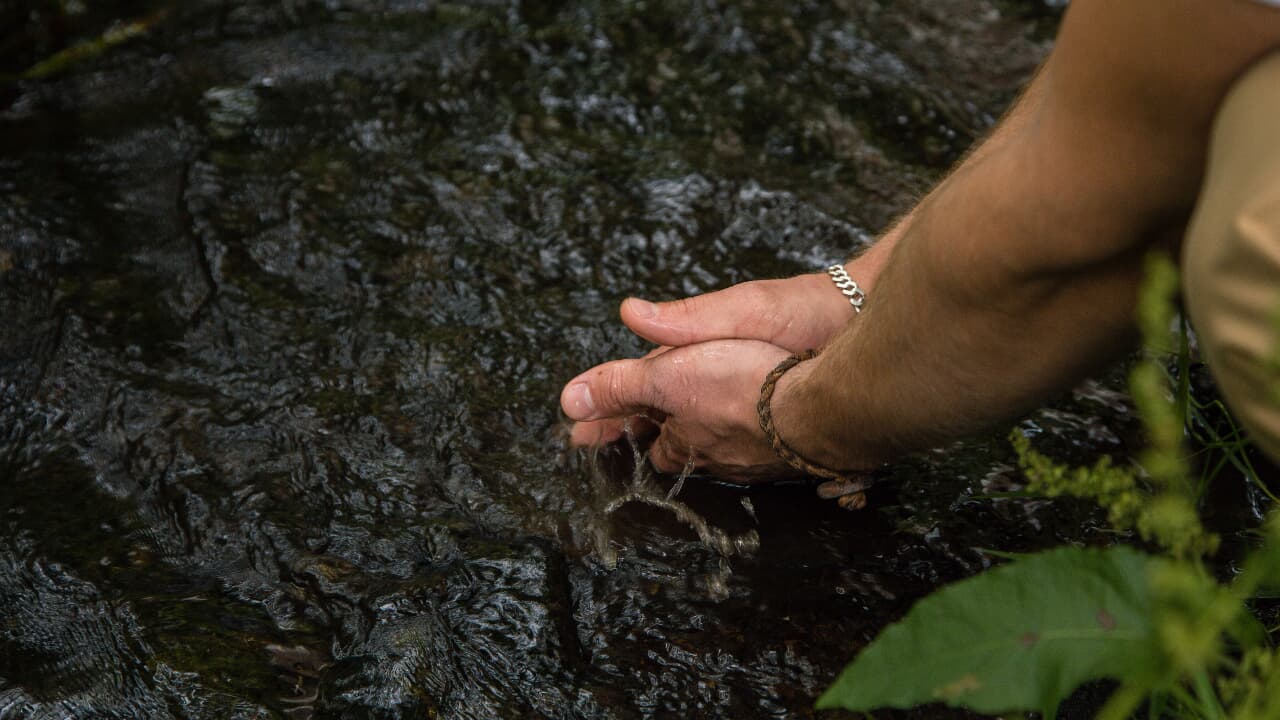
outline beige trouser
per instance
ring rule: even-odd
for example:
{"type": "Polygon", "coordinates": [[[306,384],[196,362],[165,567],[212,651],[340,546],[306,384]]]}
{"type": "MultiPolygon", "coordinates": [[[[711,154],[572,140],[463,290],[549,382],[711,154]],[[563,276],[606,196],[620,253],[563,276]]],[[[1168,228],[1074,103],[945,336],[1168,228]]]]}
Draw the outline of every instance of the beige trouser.
{"type": "Polygon", "coordinates": [[[1203,190],[1183,246],[1184,294],[1202,351],[1230,408],[1258,445],[1277,461],[1280,457],[1280,331],[1280,53],[1274,53],[1243,76],[1224,100],[1216,118],[1203,190]]]}

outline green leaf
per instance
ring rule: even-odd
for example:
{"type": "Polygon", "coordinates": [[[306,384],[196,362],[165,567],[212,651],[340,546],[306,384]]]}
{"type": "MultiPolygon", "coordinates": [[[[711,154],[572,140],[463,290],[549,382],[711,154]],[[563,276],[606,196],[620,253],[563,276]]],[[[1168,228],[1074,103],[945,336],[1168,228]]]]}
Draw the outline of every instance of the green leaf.
{"type": "Polygon", "coordinates": [[[1147,580],[1152,563],[1165,562],[1121,545],[1105,550],[1060,548],[1024,558],[946,587],[919,602],[902,621],[889,627],[851,663],[817,703],[818,709],[845,708],[861,712],[883,707],[903,708],[940,701],[985,713],[1038,709],[1051,718],[1059,702],[1081,683],[1105,677],[1146,683],[1162,672],[1164,662],[1153,624],[1153,597],[1147,580]]]}

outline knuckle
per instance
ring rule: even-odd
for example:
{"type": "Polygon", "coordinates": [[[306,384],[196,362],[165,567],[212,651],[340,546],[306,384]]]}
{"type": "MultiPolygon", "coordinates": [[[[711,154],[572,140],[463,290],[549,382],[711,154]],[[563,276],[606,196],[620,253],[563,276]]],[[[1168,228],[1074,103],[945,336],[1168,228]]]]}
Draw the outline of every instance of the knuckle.
{"type": "Polygon", "coordinates": [[[684,465],[676,460],[676,455],[670,442],[660,438],[652,447],[650,453],[650,460],[655,469],[663,473],[674,473],[681,469],[684,465]]]}
{"type": "Polygon", "coordinates": [[[743,283],[738,286],[742,296],[739,301],[747,304],[754,308],[766,307],[772,303],[775,294],[768,281],[754,280],[743,283]]]}
{"type": "Polygon", "coordinates": [[[749,310],[739,314],[734,330],[736,336],[754,339],[769,339],[761,336],[771,328],[777,317],[779,299],[774,289],[765,281],[751,281],[740,286],[742,295],[738,302],[739,306],[749,310]]]}
{"type": "Polygon", "coordinates": [[[626,407],[630,404],[625,391],[627,386],[626,375],[626,367],[618,363],[612,363],[601,371],[599,390],[603,406],[611,410],[626,407]]]}
{"type": "Polygon", "coordinates": [[[602,408],[612,414],[648,407],[660,408],[660,392],[649,379],[646,370],[648,359],[615,362],[604,367],[601,371],[598,384],[602,408]]]}
{"type": "Polygon", "coordinates": [[[701,298],[704,296],[694,296],[677,299],[670,304],[672,319],[688,319],[697,316],[702,303],[701,298]]]}
{"type": "Polygon", "coordinates": [[[655,400],[660,400],[676,414],[686,417],[697,416],[698,395],[700,387],[699,380],[694,374],[686,370],[672,373],[666,378],[660,388],[655,388],[655,400]]]}
{"type": "Polygon", "coordinates": [[[636,392],[638,396],[638,404],[664,412],[672,409],[668,401],[672,371],[672,365],[663,362],[659,359],[642,361],[643,370],[637,369],[637,375],[633,380],[637,383],[636,392]]]}

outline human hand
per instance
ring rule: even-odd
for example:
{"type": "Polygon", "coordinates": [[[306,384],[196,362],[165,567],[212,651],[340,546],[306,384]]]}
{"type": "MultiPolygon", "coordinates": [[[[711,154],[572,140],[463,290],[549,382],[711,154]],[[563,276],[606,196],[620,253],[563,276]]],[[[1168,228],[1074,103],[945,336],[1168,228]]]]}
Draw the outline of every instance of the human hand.
{"type": "MultiPolygon", "coordinates": [[[[631,297],[622,304],[621,315],[624,324],[639,336],[660,345],[645,357],[650,359],[674,346],[684,346],[714,340],[756,340],[772,344],[793,353],[824,346],[854,313],[847,300],[833,285],[829,276],[824,271],[782,279],[745,282],[723,290],[674,301],[654,304],[631,297]]],[[[635,430],[648,431],[655,417],[625,416],[576,423],[571,438],[574,445],[602,445],[615,441],[623,435],[629,421],[635,430]]]]}
{"type": "Polygon", "coordinates": [[[795,473],[777,458],[760,428],[756,407],[760,387],[766,375],[790,354],[785,349],[759,340],[718,340],[665,350],[642,359],[613,361],[594,367],[571,381],[561,394],[563,412],[576,422],[572,440],[579,445],[601,442],[594,434],[600,421],[646,414],[660,422],[660,432],[649,451],[649,460],[659,472],[678,472],[689,463],[725,478],[741,481],[765,480],[795,473]]]}
{"type": "Polygon", "coordinates": [[[622,304],[621,317],[625,325],[639,336],[660,346],[683,346],[713,340],[756,340],[772,344],[794,353],[824,346],[854,313],[848,301],[833,285],[829,276],[824,272],[805,274],[783,279],[744,282],[722,290],[669,302],[655,304],[631,297],[622,304]]]}

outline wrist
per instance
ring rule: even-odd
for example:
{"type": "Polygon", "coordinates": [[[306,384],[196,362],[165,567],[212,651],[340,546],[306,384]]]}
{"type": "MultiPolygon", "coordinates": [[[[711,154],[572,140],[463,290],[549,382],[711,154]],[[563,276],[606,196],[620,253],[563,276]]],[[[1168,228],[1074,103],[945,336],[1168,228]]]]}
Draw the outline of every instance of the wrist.
{"type": "Polygon", "coordinates": [[[772,398],[773,428],[778,437],[796,454],[810,463],[839,473],[864,471],[876,465],[858,459],[851,445],[835,431],[846,423],[844,413],[838,411],[844,404],[837,389],[822,381],[820,372],[822,356],[798,363],[778,379],[772,398]]]}
{"type": "Polygon", "coordinates": [[[877,281],[902,233],[904,232],[910,216],[901,220],[869,247],[851,256],[843,263],[847,272],[868,295],[875,288],[877,281]]]}

